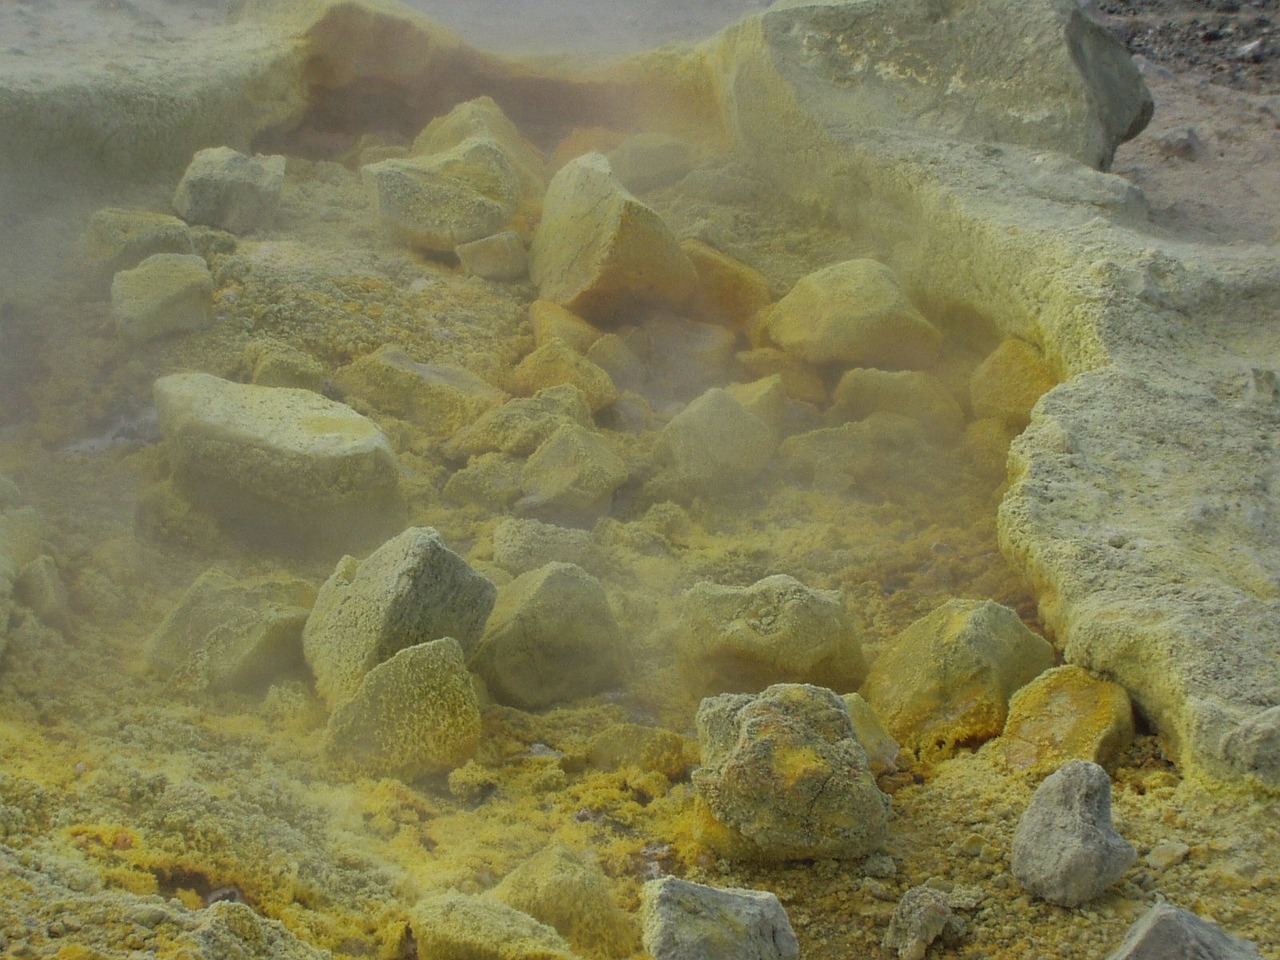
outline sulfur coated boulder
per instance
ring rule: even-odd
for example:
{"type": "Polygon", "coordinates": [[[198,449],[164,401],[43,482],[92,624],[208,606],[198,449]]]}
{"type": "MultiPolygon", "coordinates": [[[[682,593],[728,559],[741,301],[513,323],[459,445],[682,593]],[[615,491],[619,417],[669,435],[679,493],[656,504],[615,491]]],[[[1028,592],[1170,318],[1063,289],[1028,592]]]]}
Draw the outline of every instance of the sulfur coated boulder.
{"type": "Polygon", "coordinates": [[[773,862],[798,859],[860,859],[878,850],[885,841],[890,801],[875,785],[843,701],[832,691],[810,685],[778,684],[758,694],[725,694],[702,701],[696,721],[704,764],[693,773],[694,787],[709,817],[704,826],[704,841],[723,856],[773,862]]]}
{"type": "Polygon", "coordinates": [[[786,912],[775,894],[765,891],[736,888],[716,888],[667,876],[645,883],[642,897],[642,914],[645,951],[657,960],[799,960],[799,945],[786,912]]]}
{"type": "Polygon", "coordinates": [[[137,267],[116,273],[111,285],[111,311],[121,337],[133,343],[141,343],[174,333],[194,331],[210,326],[213,322],[212,306],[214,283],[205,260],[196,254],[158,253],[145,258],[137,267]]]}
{"type": "Polygon", "coordinates": [[[303,551],[356,549],[378,541],[403,526],[405,509],[399,486],[398,466],[387,439],[375,425],[348,407],[305,390],[237,384],[205,374],[171,374],[156,381],[153,393],[174,479],[179,490],[198,507],[214,515],[232,533],[264,544],[303,551]]]}
{"type": "Polygon", "coordinates": [[[1134,738],[1133,710],[1127,693],[1118,684],[1095,678],[1077,665],[1063,665],[1046,671],[1015,693],[1009,703],[1008,715],[1001,737],[993,744],[995,757],[1007,770],[1043,777],[1071,759],[1086,760],[1107,768],[1134,738]]]}
{"type": "Polygon", "coordinates": [[[187,223],[174,216],[150,211],[115,208],[102,208],[91,215],[84,236],[85,253],[97,273],[111,275],[119,271],[133,268],[148,257],[158,253],[193,254],[192,232],[187,223]]]}
{"type": "Polygon", "coordinates": [[[546,519],[579,520],[589,519],[608,510],[613,494],[628,478],[628,470],[625,463],[604,437],[576,424],[566,424],[561,426],[530,455],[521,473],[521,487],[525,495],[516,505],[517,512],[546,519]]]}
{"type": "Polygon", "coordinates": [[[481,722],[478,698],[459,643],[448,637],[408,646],[366,672],[352,696],[332,713],[325,730],[324,749],[331,762],[362,775],[408,779],[450,771],[471,759],[479,745],[481,722]]]}
{"type": "Polygon", "coordinates": [[[1008,702],[1013,693],[1055,664],[1052,646],[1026,628],[1015,612],[992,601],[953,600],[903,630],[879,655],[861,692],[898,742],[919,752],[925,758],[949,757],[960,745],[979,743],[999,735],[1005,723],[1008,702]]]}
{"type": "Polygon", "coordinates": [[[513,231],[502,231],[493,235],[457,245],[454,251],[463,270],[472,275],[494,281],[515,281],[525,276],[528,271],[527,253],[519,235],[513,231]]]}
{"type": "Polygon", "coordinates": [[[447,960],[578,960],[569,943],[552,927],[492,897],[475,897],[451,892],[434,895],[420,902],[410,911],[409,924],[419,955],[447,960]]]}
{"type": "Polygon", "coordinates": [[[517,398],[491,409],[453,435],[442,447],[445,457],[457,460],[486,453],[497,452],[520,456],[531,453],[562,425],[570,424],[586,428],[592,424],[591,409],[583,392],[574,384],[561,384],[540,390],[530,398],[517,398]]]}
{"type": "Polygon", "coordinates": [[[561,339],[553,338],[522,359],[512,373],[512,389],[519,395],[530,396],[545,388],[571,383],[581,391],[592,411],[596,412],[614,403],[618,398],[617,388],[608,374],[561,339]]]}
{"type": "Polygon", "coordinates": [[[828,389],[821,374],[814,366],[773,347],[764,346],[738,352],[735,358],[744,370],[760,379],[775,375],[780,376],[787,396],[796,400],[820,406],[827,404],[829,397],[828,389]]]}
{"type": "Polygon", "coordinates": [[[175,191],[173,205],[180,217],[188,223],[213,227],[238,234],[245,234],[269,226],[277,211],[285,176],[286,161],[284,156],[247,156],[229,147],[202,149],[194,155],[175,191]]]}
{"type": "Polygon", "coordinates": [[[618,682],[620,665],[620,635],[601,582],[573,564],[551,563],[518,577],[500,590],[486,630],[469,659],[469,666],[483,677],[494,697],[501,702],[527,709],[537,708],[598,693],[618,682]]]}
{"type": "Polygon", "coordinates": [[[480,239],[500,231],[515,214],[521,193],[518,177],[500,146],[488,138],[469,138],[440,153],[383,161],[361,167],[361,176],[385,229],[401,243],[434,252],[453,252],[457,245],[480,239]]]}
{"type": "Polygon", "coordinates": [[[432,439],[448,437],[506,399],[505,393],[474,374],[452,365],[417,363],[398,345],[388,344],[342,368],[334,375],[334,382],[348,400],[365,403],[375,409],[420,426],[432,439]]]}
{"type": "Polygon", "coordinates": [[[285,576],[238,581],[217,570],[208,570],[196,580],[147,641],[145,652],[150,666],[185,689],[246,692],[261,688],[267,683],[303,665],[301,634],[315,598],[315,590],[308,582],[285,576]]]}
{"type": "Polygon", "coordinates": [[[514,575],[522,574],[554,561],[571,563],[587,568],[596,567],[603,563],[604,553],[594,542],[590,531],[571,527],[563,527],[530,518],[511,518],[500,521],[493,534],[493,563],[514,575]]]}
{"type": "Polygon", "coordinates": [[[682,241],[681,249],[693,265],[697,276],[695,291],[689,305],[691,315],[702,322],[718,324],[743,333],[754,317],[773,302],[772,286],[759,271],[698,239],[682,241]]]}
{"type": "Polygon", "coordinates": [[[866,754],[869,767],[873,775],[878,776],[898,769],[899,745],[886,730],[870,705],[857,693],[846,693],[842,697],[850,716],[855,735],[866,754]]]}
{"type": "Polygon", "coordinates": [[[684,498],[714,494],[749,484],[761,473],[774,451],[776,439],[770,426],[749,411],[728,391],[722,388],[712,388],[690,403],[663,428],[654,451],[655,462],[665,471],[660,481],[676,496],[684,498]]]}
{"type": "Polygon", "coordinates": [[[590,320],[616,320],[621,313],[639,304],[682,305],[692,292],[696,281],[695,270],[660,216],[630,194],[613,177],[607,159],[595,152],[568,162],[552,179],[545,198],[543,215],[530,250],[530,273],[543,299],[551,300],[590,320]]]}
{"type": "Polygon", "coordinates": [[[844,373],[833,393],[832,404],[825,417],[829,425],[862,420],[878,412],[888,412],[911,418],[919,423],[930,440],[941,443],[954,441],[964,429],[965,415],[955,398],[939,379],[929,374],[917,371],[888,371],[871,368],[857,368],[844,373]]]}
{"type": "Polygon", "coordinates": [[[410,528],[381,546],[362,562],[346,556],[321,588],[303,632],[303,651],[322,695],[332,710],[353,696],[368,672],[404,648],[444,637],[452,637],[467,650],[480,635],[497,594],[493,584],[445,546],[437,531],[429,528],[410,528]]]}
{"type": "Polygon", "coordinates": [[[918,369],[930,366],[937,358],[943,335],[917,311],[904,294],[890,268],[878,262],[865,259],[834,264],[803,277],[762,319],[762,329],[767,338],[791,355],[807,362],[893,369],[918,369]]]}
{"type": "Polygon", "coordinates": [[[590,348],[601,336],[601,331],[574,313],[548,300],[537,300],[530,304],[528,315],[533,331],[536,346],[541,347],[553,338],[562,340],[578,353],[586,354],[590,348]]]}
{"type": "Polygon", "coordinates": [[[1056,385],[1057,379],[1040,351],[1027,341],[1013,336],[1004,340],[980,363],[971,376],[969,388],[974,417],[995,419],[1020,429],[1029,423],[1031,409],[1040,396],[1056,385]]]}
{"type": "Polygon", "coordinates": [[[771,376],[747,383],[730,384],[726,389],[748,412],[756,416],[772,430],[775,437],[780,437],[786,426],[789,405],[781,375],[775,374],[771,376]]]}
{"type": "Polygon", "coordinates": [[[812,683],[840,690],[855,690],[867,674],[858,632],[838,592],[816,590],[787,575],[774,575],[745,588],[702,582],[685,592],[679,644],[686,671],[698,693],[755,692],[775,682],[812,683]]]}

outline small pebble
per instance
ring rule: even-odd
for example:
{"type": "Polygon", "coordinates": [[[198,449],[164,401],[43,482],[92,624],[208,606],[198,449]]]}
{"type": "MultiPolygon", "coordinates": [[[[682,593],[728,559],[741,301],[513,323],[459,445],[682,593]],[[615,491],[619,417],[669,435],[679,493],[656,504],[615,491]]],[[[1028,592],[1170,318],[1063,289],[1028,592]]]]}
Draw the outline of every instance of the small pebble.
{"type": "Polygon", "coordinates": [[[1188,856],[1189,848],[1187,844],[1175,840],[1173,841],[1166,841],[1156,845],[1147,853],[1144,859],[1146,864],[1154,870],[1163,871],[1182,862],[1188,856]]]}

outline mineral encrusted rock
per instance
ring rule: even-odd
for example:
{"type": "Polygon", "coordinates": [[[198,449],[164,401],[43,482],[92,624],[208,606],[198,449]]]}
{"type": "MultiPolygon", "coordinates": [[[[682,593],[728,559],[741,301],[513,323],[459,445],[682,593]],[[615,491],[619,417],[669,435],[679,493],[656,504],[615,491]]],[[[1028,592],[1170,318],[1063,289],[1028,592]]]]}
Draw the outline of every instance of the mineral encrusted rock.
{"type": "Polygon", "coordinates": [[[833,392],[832,404],[825,414],[826,423],[834,426],[844,422],[862,420],[877,412],[889,412],[908,417],[918,422],[932,441],[943,443],[955,440],[963,430],[966,418],[961,406],[946,387],[937,377],[918,371],[887,371],[870,368],[857,368],[844,373],[833,392]]]}
{"type": "Polygon", "coordinates": [[[769,425],[750,412],[728,391],[722,388],[713,388],[690,403],[663,428],[654,451],[655,461],[662,470],[658,481],[662,488],[681,498],[718,493],[747,485],[763,471],[775,448],[776,439],[769,425]]]}
{"type": "Polygon", "coordinates": [[[608,374],[598,366],[574,350],[562,340],[553,338],[523,358],[512,373],[512,386],[515,393],[525,396],[532,396],[544,389],[568,383],[579,388],[594,413],[616,402],[618,395],[617,388],[608,374]]]}
{"type": "Polygon", "coordinates": [[[493,534],[493,559],[495,564],[516,576],[554,562],[572,563],[588,569],[603,563],[604,553],[595,544],[589,531],[571,527],[563,527],[530,518],[507,518],[499,523],[493,534]]]}
{"type": "Polygon", "coordinates": [[[1022,886],[1036,896],[1060,906],[1073,907],[1097,897],[1123,875],[1136,857],[1136,850],[1116,832],[1111,822],[1110,778],[1098,764],[1076,760],[1067,762],[1038,787],[1015,830],[1011,858],[1011,872],[1022,886]]]}
{"type": "Polygon", "coordinates": [[[480,704],[459,643],[449,636],[404,648],[367,671],[352,696],[335,709],[327,724],[324,745],[326,753],[337,764],[365,775],[395,777],[406,780],[448,771],[468,761],[478,748],[481,729],[480,704]]]}
{"type": "Polygon", "coordinates": [[[1108,956],[1106,960],[1262,960],[1262,955],[1254,943],[1230,935],[1217,924],[1203,919],[1191,912],[1164,902],[1157,902],[1131,926],[1119,948],[1108,956]]]}
{"type": "Polygon", "coordinates": [[[517,513],[549,520],[584,520],[607,511],[614,493],[628,478],[628,469],[620,456],[603,436],[575,424],[563,424],[530,455],[521,472],[521,488],[525,495],[516,505],[517,513]]]}
{"type": "Polygon", "coordinates": [[[156,381],[153,392],[174,478],[179,490],[196,506],[214,515],[233,533],[277,548],[331,551],[336,545],[354,549],[376,542],[403,526],[404,504],[400,491],[398,466],[388,440],[376,425],[350,408],[308,391],[237,384],[205,374],[172,374],[156,381]]]}
{"type": "Polygon", "coordinates": [[[492,583],[446,546],[437,532],[430,528],[410,528],[381,546],[363,562],[346,556],[321,588],[302,635],[305,658],[316,677],[318,689],[333,709],[354,695],[368,671],[405,648],[443,637],[454,638],[466,651],[476,642],[495,603],[496,591],[492,583]]]}
{"type": "Polygon", "coordinates": [[[587,321],[561,306],[548,300],[537,300],[530,304],[528,315],[533,331],[536,346],[541,346],[552,339],[559,338],[576,351],[585,355],[595,341],[601,337],[602,332],[587,321]]]}
{"type": "Polygon", "coordinates": [[[908,889],[895,908],[882,942],[884,948],[897,951],[900,960],[923,960],[930,945],[937,940],[949,945],[955,945],[963,935],[966,923],[955,909],[977,905],[975,892],[966,890],[946,891],[925,885],[908,889]]]}
{"type": "Polygon", "coordinates": [[[774,575],[745,588],[702,582],[684,593],[679,647],[693,685],[702,694],[721,692],[753,692],[779,682],[822,684],[838,690],[856,690],[866,676],[859,633],[838,592],[816,590],[787,575],[774,575]]]}
{"type": "Polygon", "coordinates": [[[207,148],[196,153],[178,185],[173,201],[176,212],[188,223],[208,226],[243,235],[268,226],[276,214],[284,181],[286,162],[283,156],[247,156],[229,147],[207,148]]]}
{"type": "Polygon", "coordinates": [[[1029,423],[1031,410],[1037,400],[1058,382],[1040,350],[1021,338],[1010,337],[1005,339],[979,365],[971,375],[969,385],[970,402],[975,418],[993,418],[1021,429],[1029,423]]]}
{"type": "Polygon", "coordinates": [[[563,425],[570,424],[585,428],[592,426],[591,407],[582,391],[575,385],[567,383],[541,389],[530,398],[516,398],[490,410],[456,432],[441,448],[447,458],[460,459],[491,452],[500,452],[519,456],[531,453],[563,425]]]}
{"type": "Polygon", "coordinates": [[[413,937],[421,956],[475,960],[578,960],[569,943],[552,927],[494,898],[469,896],[458,893],[436,894],[420,902],[410,913],[409,922],[413,937]]]}
{"type": "Polygon", "coordinates": [[[757,270],[701,240],[691,239],[682,242],[681,249],[693,264],[697,275],[697,285],[689,306],[691,315],[702,322],[718,324],[739,332],[744,331],[759,312],[772,303],[774,299],[771,286],[767,278],[757,270]]]}
{"type": "Polygon", "coordinates": [[[725,694],[703,700],[696,717],[704,764],[692,774],[697,794],[709,814],[703,840],[726,856],[773,862],[797,859],[859,859],[877,851],[885,841],[890,799],[877,788],[843,702],[832,691],[809,685],[777,684],[758,694],[725,694]]]}
{"type": "Polygon", "coordinates": [[[192,254],[158,253],[148,257],[134,268],[116,273],[111,285],[111,311],[120,335],[132,343],[141,343],[171,334],[202,329],[213,324],[212,306],[214,283],[204,258],[192,254]]]}
{"type": "Polygon", "coordinates": [[[454,251],[462,268],[470,274],[492,281],[513,281],[524,277],[528,271],[528,258],[523,242],[515,231],[502,231],[493,235],[457,245],[454,251]]]}
{"type": "Polygon", "coordinates": [[[866,755],[869,768],[875,776],[897,770],[901,748],[884,727],[874,711],[859,693],[845,693],[842,697],[850,716],[855,735],[866,755]]]}
{"type": "Polygon", "coordinates": [[[655,960],[797,960],[800,954],[798,942],[786,913],[776,895],[771,892],[738,888],[716,888],[668,876],[645,883],[642,895],[643,940],[645,949],[655,960]]]}
{"type": "Polygon", "coordinates": [[[149,256],[160,253],[193,254],[192,232],[188,224],[175,216],[144,210],[113,208],[98,209],[91,216],[84,235],[85,253],[97,271],[107,274],[133,268],[149,256]]]}

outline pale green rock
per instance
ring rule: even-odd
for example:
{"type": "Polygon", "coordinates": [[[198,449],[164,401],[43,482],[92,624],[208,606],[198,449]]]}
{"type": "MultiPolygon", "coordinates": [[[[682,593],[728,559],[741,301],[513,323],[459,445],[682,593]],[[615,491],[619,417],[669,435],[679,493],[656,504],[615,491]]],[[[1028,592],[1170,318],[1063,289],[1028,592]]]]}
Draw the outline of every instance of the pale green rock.
{"type": "Polygon", "coordinates": [[[566,940],[554,928],[491,897],[473,897],[458,893],[436,894],[421,901],[410,911],[409,924],[420,955],[445,960],[576,960],[576,955],[566,940]]]}
{"type": "Polygon", "coordinates": [[[270,226],[278,208],[285,175],[286,160],[283,156],[248,156],[229,147],[224,146],[201,150],[194,155],[175,192],[173,204],[180,217],[188,223],[213,227],[237,234],[246,234],[270,226]]]}
{"type": "Polygon", "coordinates": [[[954,441],[963,430],[966,418],[963,410],[952,394],[937,377],[918,371],[888,371],[871,368],[858,368],[845,372],[833,392],[832,404],[824,416],[829,426],[864,419],[877,412],[887,412],[911,418],[919,423],[930,440],[941,443],[954,441]]]}
{"type": "Polygon", "coordinates": [[[130,342],[141,343],[171,334],[203,329],[213,323],[212,301],[214,288],[213,279],[203,258],[192,254],[158,253],[148,257],[133,269],[118,272],[111,283],[111,311],[120,335],[130,342]]]}
{"type": "Polygon", "coordinates": [[[566,424],[559,427],[528,459],[521,473],[521,487],[525,495],[517,504],[517,512],[546,519],[591,517],[607,510],[614,492],[628,478],[628,468],[611,444],[602,436],[575,424],[566,424]]]}
{"type": "Polygon", "coordinates": [[[661,480],[674,495],[682,498],[722,492],[747,485],[759,475],[773,454],[777,440],[770,426],[749,411],[728,391],[722,388],[713,388],[690,403],[663,428],[654,451],[655,462],[666,471],[661,480]]]}
{"type": "Polygon", "coordinates": [[[442,447],[443,454],[452,459],[460,459],[491,452],[500,452],[519,456],[531,453],[562,425],[571,424],[586,428],[592,424],[591,409],[582,391],[575,385],[567,383],[541,389],[530,398],[515,398],[486,412],[474,421],[458,430],[442,447]]]}
{"type": "Polygon", "coordinates": [[[85,253],[97,270],[110,274],[135,267],[144,259],[158,253],[194,254],[190,227],[178,217],[146,210],[111,208],[99,209],[91,215],[84,235],[85,253]]]}

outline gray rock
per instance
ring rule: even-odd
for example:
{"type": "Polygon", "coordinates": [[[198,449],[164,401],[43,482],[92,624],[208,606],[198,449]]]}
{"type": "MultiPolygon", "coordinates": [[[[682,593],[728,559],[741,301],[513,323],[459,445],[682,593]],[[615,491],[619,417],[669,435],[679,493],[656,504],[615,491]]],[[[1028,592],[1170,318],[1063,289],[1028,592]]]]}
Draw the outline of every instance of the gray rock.
{"type": "Polygon", "coordinates": [[[585,568],[595,567],[602,561],[601,552],[596,546],[589,531],[550,524],[534,519],[507,518],[499,523],[493,535],[493,559],[496,564],[514,575],[523,574],[552,562],[572,563],[585,568]]]}
{"type": "Polygon", "coordinates": [[[578,567],[568,563],[551,563],[518,577],[502,588],[483,636],[467,664],[484,678],[496,700],[523,708],[537,708],[595,694],[619,681],[621,637],[601,582],[578,567]]]}
{"type": "Polygon", "coordinates": [[[135,268],[116,273],[111,285],[111,311],[121,337],[133,343],[141,343],[174,333],[203,329],[213,323],[212,305],[214,282],[204,259],[192,254],[158,253],[148,257],[135,268]]]}
{"type": "Polygon", "coordinates": [[[521,472],[521,486],[525,495],[514,507],[519,514],[553,520],[570,521],[588,519],[608,510],[614,491],[626,481],[628,474],[627,466],[610,443],[603,436],[575,424],[564,424],[535,450],[521,472]]]}
{"type": "Polygon", "coordinates": [[[362,562],[346,556],[322,587],[303,632],[303,653],[317,680],[317,686],[332,710],[355,694],[366,673],[401,650],[436,638],[453,637],[466,651],[476,642],[494,605],[496,591],[492,583],[445,546],[437,531],[429,528],[410,528],[386,543],[362,562]]]}
{"type": "Polygon", "coordinates": [[[944,944],[955,945],[963,935],[966,925],[964,919],[955,912],[956,908],[974,905],[973,891],[949,892],[926,885],[908,889],[895,908],[882,943],[886,949],[896,950],[900,960],[923,960],[930,945],[936,940],[941,940],[944,944]]]}
{"type": "Polygon", "coordinates": [[[1217,924],[1204,920],[1193,913],[1159,901],[1131,926],[1119,948],[1108,956],[1107,960],[1261,960],[1262,954],[1252,942],[1231,936],[1217,924]]]}
{"type": "Polygon", "coordinates": [[[176,211],[186,222],[218,228],[237,234],[244,234],[269,226],[277,211],[285,174],[286,161],[284,156],[248,156],[224,146],[202,150],[196,153],[177,187],[173,201],[176,211]]]}
{"type": "Polygon", "coordinates": [[[1031,893],[1058,906],[1073,907],[1096,897],[1122,876],[1136,858],[1136,850],[1115,831],[1111,822],[1109,777],[1104,769],[1092,762],[1075,760],[1065,764],[1038,787],[1015,830],[1010,865],[1016,880],[1031,893]]]}
{"type": "Polygon", "coordinates": [[[705,838],[727,856],[772,861],[825,858],[860,859],[877,851],[885,841],[890,800],[877,788],[843,702],[832,691],[809,685],[777,684],[756,695],[727,694],[703,700],[696,716],[704,763],[693,773],[693,785],[722,830],[705,838]]]}
{"type": "Polygon", "coordinates": [[[714,387],[690,403],[667,424],[660,434],[654,453],[655,462],[663,468],[658,481],[663,489],[680,498],[719,493],[747,485],[760,474],[772,455],[776,444],[774,433],[764,421],[747,411],[729,391],[714,387]]]}
{"type": "Polygon", "coordinates": [[[513,231],[503,231],[492,235],[458,245],[454,251],[463,269],[470,274],[489,280],[500,281],[515,281],[528,274],[528,256],[520,236],[513,231]]]}
{"type": "Polygon", "coordinates": [[[646,950],[656,960],[796,960],[799,956],[799,945],[787,915],[776,895],[770,892],[737,888],[715,888],[668,876],[645,883],[642,895],[643,944],[646,950]]]}

